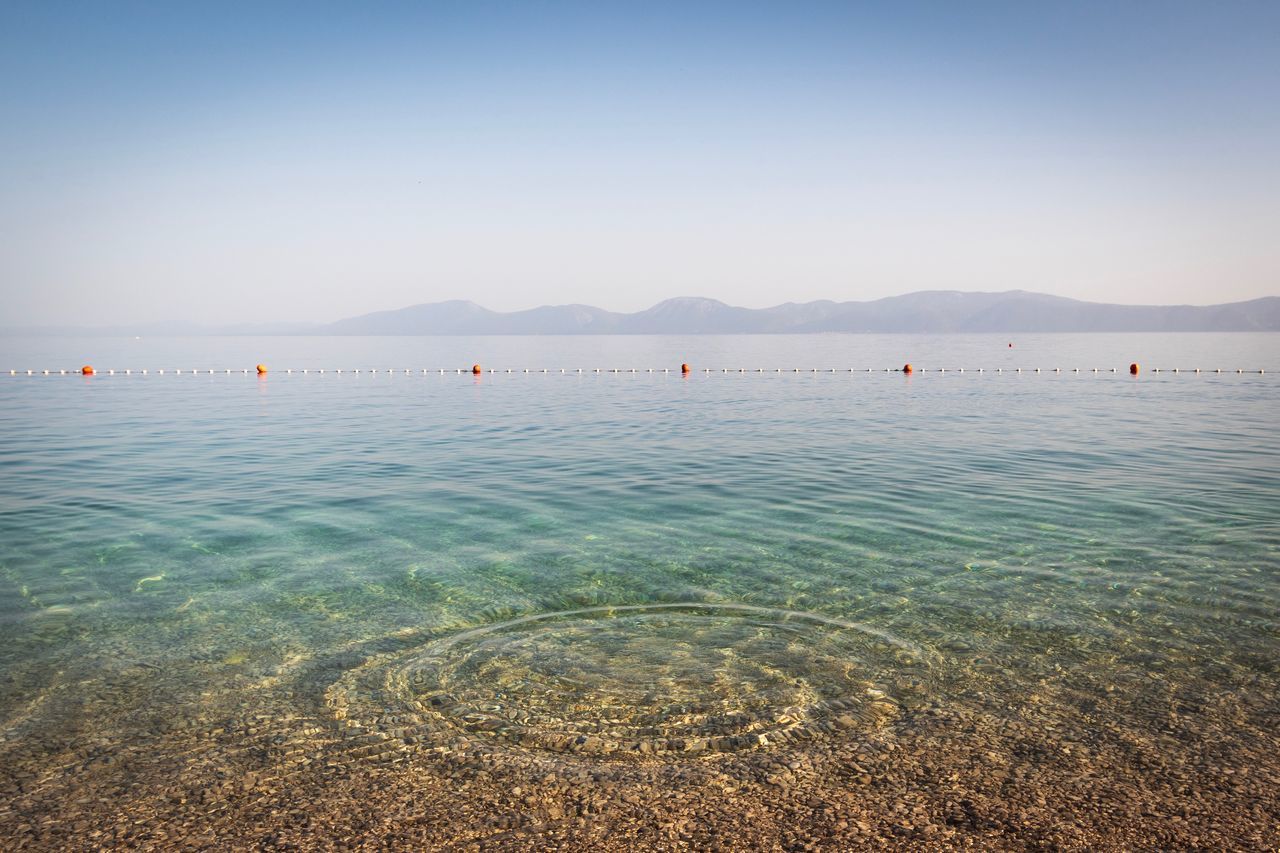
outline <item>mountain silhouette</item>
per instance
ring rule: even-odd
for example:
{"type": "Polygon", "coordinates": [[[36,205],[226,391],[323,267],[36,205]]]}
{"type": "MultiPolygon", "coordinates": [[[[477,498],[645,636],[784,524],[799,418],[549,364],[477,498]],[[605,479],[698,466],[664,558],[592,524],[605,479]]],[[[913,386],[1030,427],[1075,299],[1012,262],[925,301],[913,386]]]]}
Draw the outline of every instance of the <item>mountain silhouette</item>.
{"type": "Polygon", "coordinates": [[[612,334],[925,333],[1150,332],[1203,332],[1280,331],[1280,296],[1207,306],[1153,306],[1094,303],[1027,291],[1000,292],[923,291],[868,301],[835,301],[791,302],[760,309],[736,307],[714,299],[691,297],[670,298],[640,312],[621,313],[581,304],[546,306],[514,312],[496,312],[466,300],[451,300],[371,313],[326,324],[271,323],[212,326],[156,323],[90,328],[44,327],[2,329],[0,334],[179,335],[573,335],[612,334]]]}
{"type": "Polygon", "coordinates": [[[1025,291],[999,292],[924,291],[870,301],[787,303],[763,309],[736,307],[714,299],[690,297],[673,298],[636,313],[619,313],[584,305],[547,306],[516,312],[494,312],[466,300],[432,303],[363,315],[310,329],[309,334],[368,335],[726,334],[852,332],[889,333],[1174,332],[1280,331],[1280,297],[1267,297],[1244,302],[1206,306],[1148,306],[1093,303],[1025,291]]]}

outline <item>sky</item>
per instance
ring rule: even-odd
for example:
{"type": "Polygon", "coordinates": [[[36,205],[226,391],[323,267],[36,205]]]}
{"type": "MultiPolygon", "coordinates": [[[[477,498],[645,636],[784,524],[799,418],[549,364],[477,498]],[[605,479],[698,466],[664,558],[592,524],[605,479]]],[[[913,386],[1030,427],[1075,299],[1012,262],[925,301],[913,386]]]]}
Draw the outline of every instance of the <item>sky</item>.
{"type": "Polygon", "coordinates": [[[865,300],[925,289],[1031,290],[1108,303],[1211,304],[1280,294],[1280,8],[1276,2],[975,2],[491,3],[77,3],[8,1],[0,15],[0,325],[319,322],[425,302],[467,298],[498,311],[576,302],[630,312],[674,296],[706,296],[749,308],[816,299],[865,300]]]}

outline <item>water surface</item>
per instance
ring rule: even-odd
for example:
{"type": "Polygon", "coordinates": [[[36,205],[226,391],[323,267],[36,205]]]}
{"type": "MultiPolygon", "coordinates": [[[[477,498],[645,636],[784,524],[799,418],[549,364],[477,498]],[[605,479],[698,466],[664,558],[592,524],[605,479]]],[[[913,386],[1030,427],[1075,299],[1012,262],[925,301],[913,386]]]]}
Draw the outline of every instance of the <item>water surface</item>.
{"type": "Polygon", "coordinates": [[[729,338],[8,340],[0,397],[0,760],[13,771],[0,805],[0,834],[19,845],[152,843],[214,831],[227,843],[282,842],[290,789],[339,823],[371,810],[368,790],[380,791],[383,833],[421,830],[420,843],[710,843],[676,818],[763,834],[757,842],[912,843],[965,836],[1084,845],[1121,830],[1166,843],[1276,843],[1280,485],[1276,335],[1041,336],[1005,341],[985,336],[790,336],[729,338]],[[388,818],[438,784],[439,818],[388,818]],[[99,376],[8,376],[8,369],[70,369],[91,361],[99,376]],[[268,361],[267,377],[189,371],[247,367],[268,361]],[[592,773],[597,793],[572,793],[576,773],[592,773]],[[453,370],[477,361],[503,372],[473,377],[453,370]],[[716,373],[651,373],[687,361],[716,373]],[[930,372],[884,373],[907,360],[930,372]]]}

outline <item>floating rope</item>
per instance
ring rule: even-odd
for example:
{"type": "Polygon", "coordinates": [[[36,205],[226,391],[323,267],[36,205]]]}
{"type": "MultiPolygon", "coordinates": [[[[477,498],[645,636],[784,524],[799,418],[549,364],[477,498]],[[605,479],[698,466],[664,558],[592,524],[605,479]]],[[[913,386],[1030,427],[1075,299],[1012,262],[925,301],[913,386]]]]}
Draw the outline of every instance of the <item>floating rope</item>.
{"type": "MultiPolygon", "coordinates": [[[[454,374],[479,376],[487,374],[540,374],[581,375],[585,372],[595,374],[671,374],[672,368],[522,368],[486,369],[477,364],[469,368],[362,368],[346,369],[347,373],[402,375],[454,374]]],[[[700,372],[707,376],[715,374],[810,374],[875,373],[877,368],[726,368],[702,368],[700,372]]],[[[78,369],[9,369],[9,376],[98,376],[103,374],[88,364],[78,369]]],[[[266,365],[260,364],[254,368],[226,369],[168,369],[172,375],[254,374],[265,378],[269,372],[266,365]]],[[[966,368],[922,368],[908,364],[898,368],[884,368],[882,372],[912,375],[916,373],[966,373],[966,368]]],[[[1206,373],[1223,374],[1224,369],[1178,368],[1152,368],[1151,373],[1196,374],[1206,373]]],[[[290,368],[282,371],[286,374],[344,374],[343,368],[290,368]]],[[[150,375],[149,369],[108,369],[105,375],[150,375]]],[[[1064,368],[1026,368],[1027,372],[1061,374],[1064,368]]],[[[1239,374],[1265,374],[1265,369],[1237,369],[1224,372],[1239,374]]],[[[1119,369],[1094,367],[1085,370],[1095,374],[1100,372],[1119,373],[1119,369]]],[[[1141,370],[1136,362],[1127,368],[1127,373],[1137,376],[1141,370]]],[[[694,372],[688,365],[682,365],[676,371],[686,376],[694,372]]],[[[985,368],[967,368],[970,373],[985,373],[985,368]]],[[[1008,368],[1013,373],[1022,374],[1025,368],[1008,368]]],[[[166,375],[166,368],[154,370],[157,375],[166,375]]],[[[1079,374],[1082,368],[1070,368],[1070,373],[1079,374]]],[[[1001,375],[1006,368],[998,367],[993,371],[1001,375]]]]}

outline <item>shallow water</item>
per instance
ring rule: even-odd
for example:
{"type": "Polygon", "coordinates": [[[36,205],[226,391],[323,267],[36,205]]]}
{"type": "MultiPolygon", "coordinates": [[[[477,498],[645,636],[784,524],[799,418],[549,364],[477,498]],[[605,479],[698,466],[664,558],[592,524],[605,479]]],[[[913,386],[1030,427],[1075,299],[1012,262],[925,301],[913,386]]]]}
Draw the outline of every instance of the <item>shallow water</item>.
{"type": "MultiPolygon", "coordinates": [[[[240,813],[288,782],[316,769],[457,775],[477,756],[509,782],[584,767],[618,780],[673,785],[669,773],[734,767],[745,790],[771,790],[778,761],[801,756],[812,785],[842,787],[848,750],[932,755],[946,768],[998,752],[1028,772],[1027,790],[1085,786],[1101,764],[1152,802],[1177,800],[1178,782],[1217,788],[1203,809],[1182,819],[1209,840],[1215,820],[1260,843],[1274,837],[1274,804],[1249,786],[1275,780],[1280,612],[1280,335],[1060,336],[1026,338],[873,336],[723,338],[11,340],[0,343],[0,761],[15,772],[0,805],[0,835],[34,845],[66,843],[67,814],[82,811],[95,843],[160,841],[147,833],[240,813]],[[841,368],[839,373],[643,373],[685,362],[712,368],[841,368]],[[86,362],[150,375],[8,376],[8,369],[65,369],[86,362]],[[188,372],[258,363],[272,364],[267,377],[188,372]],[[533,373],[439,374],[472,362],[533,373]],[[948,373],[885,374],[904,360],[948,373]],[[945,718],[953,765],[929,726],[945,718]],[[1034,775],[1066,756],[1076,763],[1052,777],[1034,775]],[[1138,378],[1110,371],[1137,359],[1147,367],[1138,378]]],[[[522,837],[562,820],[531,803],[497,823],[457,821],[436,842],[522,837]]],[[[942,827],[944,775],[914,783],[942,827]]],[[[336,809],[353,804],[313,779],[336,809]]],[[[946,831],[997,832],[981,822],[946,831]]]]}

